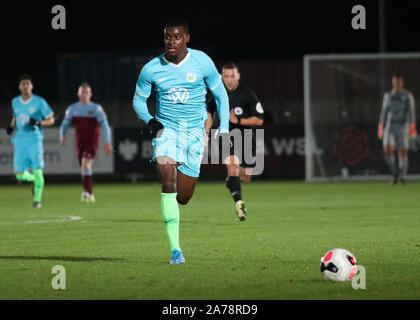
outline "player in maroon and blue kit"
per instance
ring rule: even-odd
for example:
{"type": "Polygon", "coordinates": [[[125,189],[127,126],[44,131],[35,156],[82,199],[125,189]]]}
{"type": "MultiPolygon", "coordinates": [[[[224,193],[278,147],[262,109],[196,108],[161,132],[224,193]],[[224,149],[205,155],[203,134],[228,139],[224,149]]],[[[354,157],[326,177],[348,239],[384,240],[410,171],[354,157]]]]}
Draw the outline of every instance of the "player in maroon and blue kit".
{"type": "Polygon", "coordinates": [[[82,181],[84,189],[81,198],[81,202],[95,202],[95,198],[92,189],[93,182],[92,175],[92,167],[99,143],[100,131],[99,126],[103,129],[105,137],[105,151],[109,156],[114,151],[111,142],[111,133],[106,114],[100,105],[91,101],[92,92],[89,84],[83,83],[79,88],[78,92],[79,102],[73,104],[68,107],[66,111],[65,116],[60,128],[60,141],[62,145],[66,144],[65,134],[68,127],[71,123],[75,127],[76,133],[76,137],[75,141],[77,157],[82,169],[82,181]]]}

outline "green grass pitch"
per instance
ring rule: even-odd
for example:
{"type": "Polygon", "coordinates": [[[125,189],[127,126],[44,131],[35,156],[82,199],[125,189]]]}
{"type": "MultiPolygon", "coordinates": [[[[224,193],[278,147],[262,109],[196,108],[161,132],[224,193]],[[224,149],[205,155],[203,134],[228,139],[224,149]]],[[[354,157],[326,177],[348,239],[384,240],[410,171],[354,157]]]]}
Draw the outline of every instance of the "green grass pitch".
{"type": "Polygon", "coordinates": [[[160,210],[160,187],[158,183],[120,184],[95,184],[97,203],[83,205],[79,200],[81,190],[79,185],[51,185],[47,181],[42,209],[32,209],[30,189],[27,185],[0,186],[1,203],[0,214],[0,299],[420,299],[420,182],[391,186],[385,182],[341,183],[266,182],[255,181],[243,186],[243,196],[248,209],[248,218],[246,222],[237,221],[233,202],[223,182],[199,182],[190,204],[181,207],[180,241],[186,260],[186,265],[169,265],[170,252],[160,210]],[[366,268],[366,290],[354,290],[350,283],[334,283],[323,280],[319,270],[320,257],[328,250],[335,247],[343,247],[354,253],[359,263],[366,268]],[[51,283],[54,276],[51,272],[54,265],[62,265],[66,271],[66,290],[53,290],[51,283]],[[69,220],[69,216],[80,216],[83,220],[69,220]]]}

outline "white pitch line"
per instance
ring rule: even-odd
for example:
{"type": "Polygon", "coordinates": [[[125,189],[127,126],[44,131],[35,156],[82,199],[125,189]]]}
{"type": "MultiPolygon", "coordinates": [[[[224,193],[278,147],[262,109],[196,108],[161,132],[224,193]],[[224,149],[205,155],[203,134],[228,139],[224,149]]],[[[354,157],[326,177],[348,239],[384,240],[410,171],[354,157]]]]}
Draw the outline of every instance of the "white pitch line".
{"type": "MultiPolygon", "coordinates": [[[[69,216],[65,219],[61,219],[41,220],[31,220],[25,221],[22,223],[27,224],[31,224],[50,223],[65,222],[72,221],[83,220],[83,217],[79,216],[69,216]]],[[[0,225],[1,225],[20,224],[21,222],[3,222],[5,223],[0,223],[0,225]]]]}
{"type": "Polygon", "coordinates": [[[39,220],[29,221],[25,221],[23,222],[29,224],[42,223],[46,223],[63,222],[79,220],[82,220],[83,218],[79,216],[68,216],[67,219],[49,220],[39,220]]]}

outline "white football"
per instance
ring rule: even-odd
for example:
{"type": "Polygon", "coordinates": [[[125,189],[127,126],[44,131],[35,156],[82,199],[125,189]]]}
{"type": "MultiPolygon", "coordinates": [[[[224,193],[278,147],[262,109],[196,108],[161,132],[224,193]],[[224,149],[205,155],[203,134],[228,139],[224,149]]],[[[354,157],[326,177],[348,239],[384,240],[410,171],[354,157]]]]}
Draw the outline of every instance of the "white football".
{"type": "Polygon", "coordinates": [[[337,281],[351,281],[357,272],[356,258],[351,252],[345,249],[341,248],[335,248],[326,252],[324,256],[322,256],[321,261],[320,269],[323,276],[326,280],[337,281]]]}

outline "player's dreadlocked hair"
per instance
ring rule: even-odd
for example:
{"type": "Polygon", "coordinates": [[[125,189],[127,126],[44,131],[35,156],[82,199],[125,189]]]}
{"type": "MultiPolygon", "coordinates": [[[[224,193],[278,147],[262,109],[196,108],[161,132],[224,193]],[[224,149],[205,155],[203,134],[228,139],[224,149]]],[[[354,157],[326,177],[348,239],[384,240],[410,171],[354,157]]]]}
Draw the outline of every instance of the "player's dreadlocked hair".
{"type": "Polygon", "coordinates": [[[17,80],[18,85],[20,85],[21,81],[25,80],[29,80],[33,85],[33,77],[31,75],[25,74],[23,75],[21,75],[17,80]]]}
{"type": "Polygon", "coordinates": [[[186,34],[189,34],[189,25],[185,20],[177,18],[173,18],[175,19],[172,19],[165,23],[164,29],[171,27],[183,27],[185,31],[186,34]]]}

